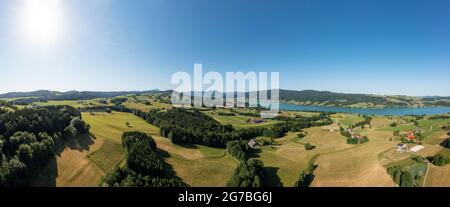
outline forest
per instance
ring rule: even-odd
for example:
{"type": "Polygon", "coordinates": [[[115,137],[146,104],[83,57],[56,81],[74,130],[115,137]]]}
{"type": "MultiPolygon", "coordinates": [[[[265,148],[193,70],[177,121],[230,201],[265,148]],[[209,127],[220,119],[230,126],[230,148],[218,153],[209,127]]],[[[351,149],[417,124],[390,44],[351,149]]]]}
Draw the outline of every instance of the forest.
{"type": "Polygon", "coordinates": [[[82,121],[80,112],[75,108],[67,106],[53,107],[29,108],[6,112],[0,114],[0,186],[29,186],[32,180],[33,175],[55,154],[55,146],[61,143],[63,139],[73,138],[89,131],[89,126],[82,121]]]}

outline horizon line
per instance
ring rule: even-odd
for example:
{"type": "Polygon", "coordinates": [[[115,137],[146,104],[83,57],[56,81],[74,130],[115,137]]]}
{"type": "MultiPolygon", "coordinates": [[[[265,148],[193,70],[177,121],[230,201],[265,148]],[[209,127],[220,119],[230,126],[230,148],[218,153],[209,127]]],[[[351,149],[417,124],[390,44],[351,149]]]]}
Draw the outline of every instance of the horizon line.
{"type": "MultiPolygon", "coordinates": [[[[42,89],[26,91],[15,91],[1,92],[0,90],[0,95],[3,95],[13,93],[30,93],[40,91],[58,92],[62,93],[73,92],[101,92],[103,93],[114,92],[118,93],[123,92],[145,92],[158,91],[162,92],[174,90],[175,89],[165,89],[153,88],[155,89],[127,90],[75,90],[77,89],[69,90],[56,90],[42,89]]],[[[304,91],[310,91],[325,92],[336,93],[356,95],[360,95],[383,96],[398,96],[417,97],[421,98],[422,97],[444,97],[442,98],[450,97],[450,95],[414,95],[392,94],[383,94],[365,93],[357,92],[359,93],[351,92],[342,92],[326,90],[310,89],[294,89],[280,88],[279,90],[291,91],[295,91],[299,92],[304,91]]],[[[229,92],[221,91],[227,93],[234,92],[251,92],[249,91],[231,91],[229,92]]],[[[193,90],[192,90],[191,92],[197,92],[193,90]]],[[[206,92],[204,89],[202,92],[206,92]]]]}

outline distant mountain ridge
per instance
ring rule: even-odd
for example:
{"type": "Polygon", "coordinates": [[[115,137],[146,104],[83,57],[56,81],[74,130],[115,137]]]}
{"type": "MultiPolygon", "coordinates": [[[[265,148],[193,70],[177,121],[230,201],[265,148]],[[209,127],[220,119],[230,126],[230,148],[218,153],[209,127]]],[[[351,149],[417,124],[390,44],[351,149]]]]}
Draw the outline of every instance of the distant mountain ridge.
{"type": "Polygon", "coordinates": [[[123,95],[131,94],[135,93],[139,93],[138,91],[120,92],[106,92],[84,91],[71,91],[63,92],[44,90],[37,90],[39,91],[27,92],[13,92],[2,94],[0,94],[0,98],[42,98],[50,100],[76,100],[80,99],[81,100],[97,98],[106,98],[123,95]]]}
{"type": "Polygon", "coordinates": [[[311,105],[336,106],[343,107],[366,108],[402,107],[413,107],[436,106],[450,106],[450,97],[439,97],[433,96],[433,98],[423,98],[410,96],[396,95],[382,95],[360,94],[339,93],[327,91],[305,90],[301,91],[289,90],[280,90],[280,98],[283,102],[294,103],[292,104],[311,105]]]}
{"type": "MultiPolygon", "coordinates": [[[[294,90],[288,90],[280,89],[279,94],[280,100],[281,102],[304,105],[311,105],[334,106],[345,107],[368,108],[393,107],[412,107],[435,106],[450,106],[450,97],[427,96],[422,97],[404,96],[387,96],[363,94],[357,94],[339,93],[327,91],[307,90],[298,91],[294,90]]],[[[165,93],[170,94],[173,90],[161,91],[155,88],[154,90],[140,91],[112,91],[108,92],[96,91],[70,91],[64,92],[45,90],[41,90],[29,92],[13,92],[2,94],[0,94],[0,99],[30,99],[26,102],[33,101],[34,98],[39,101],[46,100],[85,100],[99,98],[108,98],[132,94],[153,93],[151,92],[165,93]]]]}

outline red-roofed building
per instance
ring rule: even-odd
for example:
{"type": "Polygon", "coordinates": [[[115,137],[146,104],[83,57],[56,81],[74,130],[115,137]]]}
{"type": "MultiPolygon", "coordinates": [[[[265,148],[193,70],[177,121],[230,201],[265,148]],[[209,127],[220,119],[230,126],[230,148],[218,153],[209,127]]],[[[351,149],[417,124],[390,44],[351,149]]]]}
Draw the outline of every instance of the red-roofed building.
{"type": "Polygon", "coordinates": [[[408,131],[407,134],[407,139],[410,140],[414,140],[415,138],[415,136],[413,132],[412,131],[408,131]]]}

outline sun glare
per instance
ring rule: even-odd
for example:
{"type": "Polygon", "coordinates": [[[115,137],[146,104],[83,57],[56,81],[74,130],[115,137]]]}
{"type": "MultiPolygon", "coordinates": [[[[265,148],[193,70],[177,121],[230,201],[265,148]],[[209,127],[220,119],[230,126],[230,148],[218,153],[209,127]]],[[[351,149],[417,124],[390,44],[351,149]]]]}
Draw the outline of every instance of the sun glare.
{"type": "Polygon", "coordinates": [[[23,33],[30,41],[34,43],[43,45],[54,44],[60,37],[63,30],[63,22],[64,18],[63,15],[62,6],[60,0],[26,0],[24,6],[22,15],[22,19],[23,33]]]}

